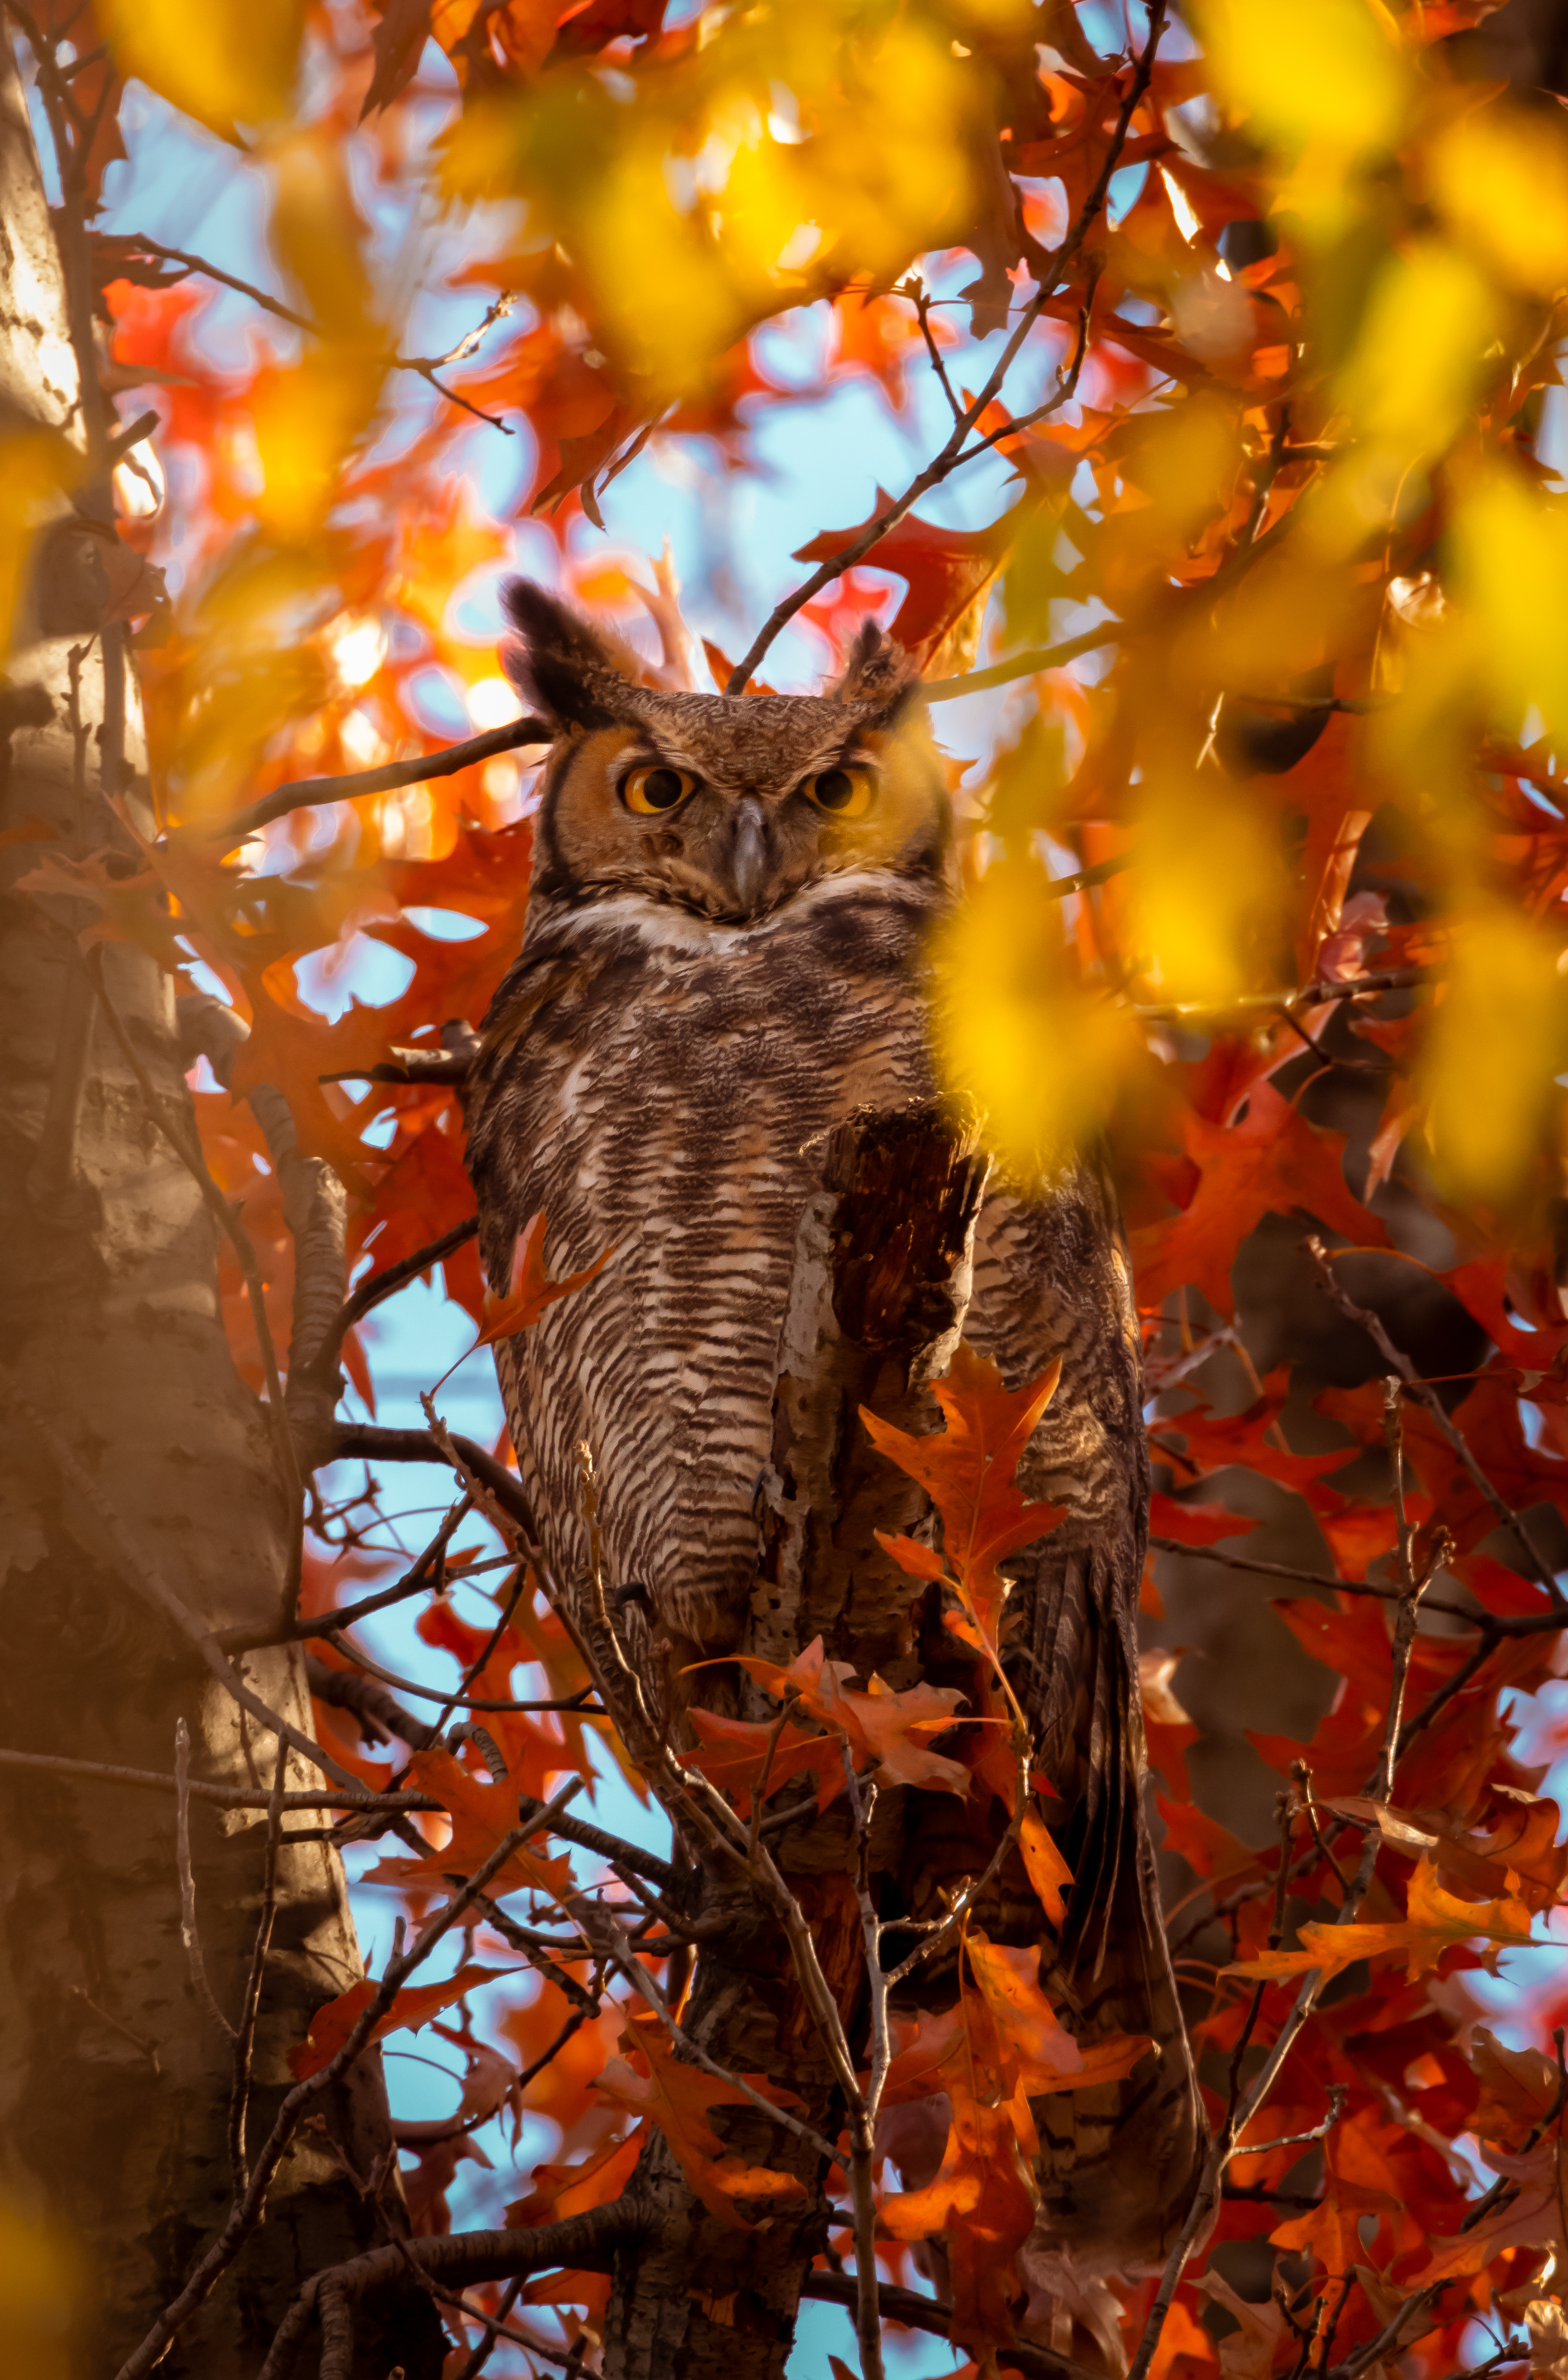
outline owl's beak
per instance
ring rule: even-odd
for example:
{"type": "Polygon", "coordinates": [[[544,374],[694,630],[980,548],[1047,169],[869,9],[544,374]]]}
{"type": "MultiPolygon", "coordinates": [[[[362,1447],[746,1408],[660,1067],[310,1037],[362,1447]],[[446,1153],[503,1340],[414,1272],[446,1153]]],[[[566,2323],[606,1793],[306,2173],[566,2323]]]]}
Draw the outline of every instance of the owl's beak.
{"type": "Polygon", "coordinates": [[[754,797],[743,797],[737,805],[730,872],[738,908],[748,916],[753,909],[764,880],[768,863],[767,836],[761,806],[754,797]]]}

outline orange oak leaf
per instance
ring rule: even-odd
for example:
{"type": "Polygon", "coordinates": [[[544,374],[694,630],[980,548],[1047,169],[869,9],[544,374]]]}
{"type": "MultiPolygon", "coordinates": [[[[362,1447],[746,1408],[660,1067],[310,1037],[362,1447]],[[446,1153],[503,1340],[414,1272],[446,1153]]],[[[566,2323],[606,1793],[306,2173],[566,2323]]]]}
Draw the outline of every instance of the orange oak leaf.
{"type": "Polygon", "coordinates": [[[1488,1834],[1456,1828],[1446,1816],[1401,1811],[1360,1797],[1341,1797],[1323,1804],[1354,1820],[1377,1823],[1385,1842],[1410,1854],[1429,1853],[1441,1876],[1465,1889],[1513,1897],[1538,1913],[1558,1904],[1568,1870],[1568,1846],[1556,1842],[1561,1818],[1557,1803],[1548,1799],[1509,1801],[1494,1832],[1488,1834]]]}
{"type": "Polygon", "coordinates": [[[1016,2272],[1016,2253],[1033,2230],[1036,2208],[1033,2180],[1004,2108],[968,2103],[954,2108],[941,2169],[926,2188],[888,2197],[881,2209],[881,2228],[894,2239],[915,2242],[942,2233],[946,2239],[952,2289],[952,2334],[955,2341],[978,2350],[1005,2343],[1013,2335],[1012,2305],[1022,2292],[1016,2272]]]}
{"type": "MultiPolygon", "coordinates": [[[[995,1366],[960,1342],[946,1378],[932,1386],[946,1420],[945,1430],[916,1438],[861,1408],[861,1418],[878,1450],[927,1490],[942,1522],[944,1557],[982,1634],[960,1630],[979,1649],[993,1649],[995,1619],[1007,1589],[997,1570],[998,1563],[1054,1528],[1065,1516],[1065,1507],[1026,1501],[1015,1484],[1016,1468],[1060,1378],[1060,1359],[1034,1382],[1017,1390],[1006,1390],[995,1366]]],[[[878,1532],[880,1544],[917,1575],[933,1574],[916,1561],[930,1557],[910,1539],[890,1540],[878,1532]]]]}
{"type": "MultiPolygon", "coordinates": [[[[366,1880],[404,1883],[416,1880],[440,1882],[451,1875],[473,1875],[517,1823],[517,1790],[481,1781],[443,1748],[412,1754],[407,1773],[411,1787],[440,1802],[453,1818],[449,1843],[420,1857],[383,1859],[366,1880]]],[[[547,1858],[524,1846],[516,1849],[487,1887],[494,1900],[526,1888],[558,1899],[573,1888],[570,1864],[565,1857],[547,1858]]]]}
{"type": "Polygon", "coordinates": [[[1139,1305],[1156,1308],[1172,1290],[1186,1285],[1199,1289],[1220,1314],[1232,1315],[1231,1267],[1240,1245],[1267,1213],[1307,1213],[1357,1245],[1388,1245],[1384,1225],[1350,1193],[1341,1166],[1344,1137],[1308,1124],[1270,1085],[1261,1081],[1250,1087],[1244,1120],[1226,1126],[1189,1111],[1181,1120],[1186,1156],[1201,1170],[1197,1188],[1185,1211],[1130,1235],[1139,1305]]]}
{"type": "Polygon", "coordinates": [[[616,1251],[607,1248],[591,1265],[577,1272],[554,1280],[545,1271],[543,1251],[547,1222],[543,1209],[532,1217],[516,1244],[509,1291],[502,1297],[487,1291],[484,1300],[483,1324],[476,1345],[486,1345],[509,1337],[531,1326],[550,1305],[583,1288],[602,1272],[616,1251]]]}
{"type": "Polygon", "coordinates": [[[1307,2214],[1281,2224],[1269,2235],[1275,2245],[1316,2258],[1331,2278],[1342,2278],[1365,2254],[1359,2228],[1363,2216],[1390,2213],[1398,2204],[1388,2193],[1360,2186],[1339,2176],[1331,2161],[1320,2203],[1307,2214]]]}
{"type": "MultiPolygon", "coordinates": [[[[323,2068],[344,2045],[378,1988],[374,1979],[364,1978],[314,2012],[305,2040],[287,2050],[288,2065],[297,2082],[305,2080],[323,2068]]],[[[478,1985],[507,1971],[467,1963],[444,1982],[403,1987],[371,2030],[368,2041],[374,2042],[397,2030],[420,2027],[478,1985]]]]}
{"type": "Polygon", "coordinates": [[[960,1763],[929,1749],[924,1739],[955,1725],[955,1706],[967,1699],[960,1690],[919,1684],[896,1692],[874,1674],[864,1693],[847,1688],[844,1682],[854,1674],[853,1664],[827,1661],[820,1635],[786,1667],[754,1656],[736,1657],[737,1662],[780,1700],[794,1695],[807,1710],[839,1730],[857,1758],[869,1764],[880,1783],[918,1785],[967,1794],[971,1772],[960,1763]]]}
{"type": "Polygon", "coordinates": [[[743,1721],[694,1706],[686,1715],[701,1740],[701,1749],[679,1755],[683,1764],[697,1770],[731,1795],[739,1816],[748,1817],[760,1786],[766,1801],[794,1776],[815,1769],[818,1776],[818,1809],[824,1810],[845,1785],[842,1735],[806,1732],[787,1719],[768,1756],[773,1728],[770,1723],[743,1721]]]}
{"type": "Polygon", "coordinates": [[[1531,1941],[1531,1913],[1521,1900],[1507,1897],[1478,1904],[1461,1900],[1441,1890],[1433,1863],[1423,1856],[1410,1881],[1405,1921],[1339,1925],[1307,1924],[1301,1928],[1301,1948],[1294,1951],[1274,1951],[1222,1971],[1264,1981],[1317,1970],[1330,1975],[1360,1960],[1399,1955],[1406,1957],[1408,1980],[1436,1967],[1446,1950],[1477,1937],[1495,1945],[1486,1962],[1495,1968],[1497,1949],[1523,1947],[1531,1941]]]}
{"type": "MultiPolygon", "coordinates": [[[[805,2196],[804,2185],[794,2177],[728,2155],[706,2118],[714,2106],[750,2104],[740,2091],[698,2067],[680,2062],[659,2018],[632,2012],[621,2042],[626,2057],[611,2059],[592,2084],[605,2098],[652,2122],[664,2135],[699,2201],[723,2224],[743,2230],[753,2228],[734,2205],[735,2198],[775,2199],[805,2196]]],[[[741,2078],[771,2103],[780,2107],[798,2107],[798,2099],[760,2074],[741,2078]]]]}

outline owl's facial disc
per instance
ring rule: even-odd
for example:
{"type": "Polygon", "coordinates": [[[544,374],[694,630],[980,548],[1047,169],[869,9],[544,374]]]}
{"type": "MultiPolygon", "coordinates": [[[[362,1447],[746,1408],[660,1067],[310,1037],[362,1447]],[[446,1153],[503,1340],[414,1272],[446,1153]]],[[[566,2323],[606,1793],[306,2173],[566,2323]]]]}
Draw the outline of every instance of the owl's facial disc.
{"type": "Polygon", "coordinates": [[[741,923],[767,916],[806,886],[832,876],[871,868],[928,871],[942,867],[948,838],[947,803],[934,751],[917,722],[885,731],[854,723],[836,702],[806,698],[691,698],[663,706],[656,695],[640,692],[636,722],[576,731],[552,765],[542,818],[541,891],[581,902],[632,891],[719,922],[741,923]]]}

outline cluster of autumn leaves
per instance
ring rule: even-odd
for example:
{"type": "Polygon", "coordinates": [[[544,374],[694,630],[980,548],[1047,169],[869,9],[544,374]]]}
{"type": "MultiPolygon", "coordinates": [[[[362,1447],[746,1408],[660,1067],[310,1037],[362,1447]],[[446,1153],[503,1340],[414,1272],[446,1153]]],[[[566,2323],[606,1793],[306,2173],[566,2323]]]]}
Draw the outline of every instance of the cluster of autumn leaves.
{"type": "MultiPolygon", "coordinates": [[[[826,662],[867,613],[903,587],[892,626],[931,678],[964,670],[991,598],[1002,650],[1030,649],[1028,721],[978,771],[951,761],[966,901],[941,953],[942,1059],[1019,1161],[1108,1134],[1130,1226],[1161,1478],[1154,1529],[1199,1554],[1246,1534],[1237,1474],[1298,1500],[1341,1588],[1277,1609],[1302,1651],[1334,1682],[1311,1740],[1254,1734],[1289,1799],[1286,1840],[1257,1846],[1194,1800],[1185,1755],[1197,1736],[1152,1663],[1144,1705],[1158,1808],[1199,1921],[1172,1917],[1216,2120],[1256,1985],[1258,2040],[1282,2023],[1297,1978],[1332,1961],[1339,1975],[1243,2145],[1206,2267],[1166,2323],[1153,2371],[1165,2380],[1270,2380],[1381,2338],[1415,2293],[1443,2284],[1398,2336],[1406,2371],[1462,2370],[1481,2319],[1513,2323],[1541,2373],[1568,2370],[1550,2252],[1566,2257],[1550,1988],[1496,2042],[1477,2025],[1464,1976],[1547,1937],[1568,1867],[1507,1701],[1556,1675],[1556,1607],[1496,1510],[1568,1507],[1568,1328],[1556,1293],[1565,1059],[1561,900],[1568,881],[1560,621],[1568,608],[1568,528],[1539,453],[1568,279],[1568,172],[1560,126],[1505,93],[1465,83],[1450,40],[1486,6],[1220,0],[1163,46],[1120,162],[1142,180],[1100,222],[1020,363],[1026,393],[977,425],[1012,468],[1008,510],[980,531],[906,519],[803,615],[826,662]],[[1390,1798],[1371,1802],[1392,1688],[1397,1517],[1387,1494],[1337,1483],[1385,1445],[1378,1387],[1319,1391],[1338,1450],[1295,1451],[1287,1364],[1246,1402],[1206,1393],[1238,1322],[1235,1259],[1270,1217],[1306,1214],[1341,1242],[1387,1254],[1399,1240],[1392,1184],[1448,1235],[1437,1268],[1489,1348],[1472,1380],[1444,1380],[1453,1431],[1416,1400],[1403,1404],[1405,1512],[1423,1560],[1453,1542],[1428,1606],[1452,1608],[1416,1637],[1390,1798]],[[1228,2245],[1268,2240],[1283,2276],[1272,2298],[1222,2277],[1228,2245]],[[1376,1881],[1354,1925],[1330,1926],[1362,1842],[1380,1845],[1376,1881]],[[1314,1102],[1350,1080],[1377,1103],[1348,1141],[1314,1102]],[[1076,398],[1012,430],[1082,336],[1076,398]],[[1052,640],[1097,622],[1107,660],[1067,668],[1052,640]],[[1282,1861],[1291,1868],[1284,1938],[1272,1938],[1282,1861]],[[1401,988],[1344,997],[1371,970],[1401,988]]],[[[432,677],[484,724],[498,693],[494,650],[462,627],[452,599],[508,558],[465,474],[469,437],[496,435],[432,399],[394,452],[371,443],[390,394],[394,310],[356,188],[421,202],[445,176],[534,212],[448,283],[484,301],[516,295],[446,377],[468,402],[525,428],[518,509],[552,540],[562,580],[620,624],[655,623],[661,668],[698,666],[661,577],[584,540],[618,465],[647,434],[721,480],[750,468],[760,429],[847,381],[873,386],[906,421],[934,357],[962,392],[987,365],[964,343],[1016,302],[1093,184],[1132,68],[1094,46],[1099,18],[992,4],[900,13],[746,9],[662,27],[644,1],[439,0],[428,25],[463,88],[460,134],[444,163],[412,129],[425,25],[418,7],[348,14],[206,1],[210,41],[181,39],[181,9],[47,0],[39,25],[76,44],[90,204],[114,155],[127,71],[202,122],[257,124],[274,257],[296,314],[328,333],[296,359],[286,334],[222,370],[204,348],[205,298],[180,269],[101,242],[111,395],[155,404],[175,496],[165,517],[122,523],[128,548],[178,560],[169,612],[134,609],[160,816],[140,868],[46,846],[31,863],[38,897],[90,905],[85,940],[140,941],[176,978],[199,960],[251,1027],[235,1095],[197,1089],[207,1161],[256,1241],[274,1339],[286,1345],[293,1253],[279,1184],[243,1093],[268,1081],[350,1190],[350,1258],[382,1269],[447,1235],[472,1212],[451,1091],[395,1078],[399,1052],[432,1055],[448,1019],[478,1020],[516,950],[528,889],[529,831],[512,759],[281,820],[235,858],[221,822],[258,794],[432,750],[432,677]],[[371,946],[407,988],[327,1024],[300,971],[334,969],[371,946]],[[827,326],[820,373],[808,387],[752,328],[818,304],[827,326]],[[302,41],[313,58],[313,113],[289,112],[302,41]]],[[[697,1709],[690,1760],[744,1818],[801,1775],[821,1805],[863,1776],[986,1797],[1022,1851],[1048,1920],[1069,1886],[993,1658],[1003,1563],[1051,1523],[1012,1483],[1045,1382],[1009,1402],[962,1364],[943,1388],[946,1431],[876,1441],[930,1491],[943,1552],[889,1546],[915,1575],[947,1579],[948,1621],[976,1658],[972,1690],[885,1688],[826,1659],[820,1645],[760,1682],[779,1699],[778,1729],[697,1709]]],[[[539,2224],[614,2197],[652,2123],[709,2205],[746,2221],[781,2184],[735,2173],[711,2119],[725,2088],[671,2050],[653,2017],[582,2007],[583,1967],[514,1996],[489,1949],[444,1984],[410,1985],[382,2030],[429,2022],[468,2061],[463,2115],[543,2119],[560,2141],[507,2218],[539,2224]]],[[[888,2272],[913,2277],[906,2247],[945,2240],[961,2336],[982,2354],[1009,2336],[1013,2250],[1028,2228],[1033,2100],[1083,2078],[1028,1954],[966,1936],[952,2006],[904,2026],[887,2088],[894,2113],[945,2095],[954,2111],[925,2186],[884,2198],[888,2272]]],[[[418,1914],[504,1832],[516,1791],[541,1800],[563,1773],[590,1774],[589,1720],[567,1710],[486,1719],[501,1783],[474,1744],[367,1758],[338,1707],[316,1722],[336,1757],[384,1786],[395,1773],[450,1815],[376,1873],[418,1914]]],[[[566,1702],[587,1681],[559,1622],[527,1594],[504,1627],[474,1628],[437,1594],[418,1621],[423,1644],[494,1703],[524,1677],[566,1702]]],[[[552,1296],[542,1218],[508,1292],[487,1299],[471,1241],[442,1260],[446,1290],[486,1337],[530,1326],[552,1296]]],[[[419,2148],[408,2195],[420,2228],[449,2222],[458,2158],[487,2155],[474,2132],[419,2148]]],[[[576,1889],[565,1860],[536,1837],[492,1889],[542,1901],[576,1889]]],[[[375,1567],[319,1547],[309,1572],[313,1609],[375,1567]]],[[[0,594],[10,589],[32,516],[0,487],[0,594]]],[[[602,2305],[601,2277],[557,2275],[528,2284],[522,2302],[602,2305]]],[[[324,2009],[295,2070],[318,2068],[369,1987],[324,2009]]],[[[232,1269],[224,1277],[235,1353],[261,1381],[249,1303],[232,1269]]],[[[842,552],[850,531],[803,519],[799,559],[842,552]]],[[[373,1407],[372,1351],[350,1333],[346,1361],[373,1407]]],[[[1126,2291],[1128,2338],[1138,2338],[1152,2282],[1126,2291]]]]}

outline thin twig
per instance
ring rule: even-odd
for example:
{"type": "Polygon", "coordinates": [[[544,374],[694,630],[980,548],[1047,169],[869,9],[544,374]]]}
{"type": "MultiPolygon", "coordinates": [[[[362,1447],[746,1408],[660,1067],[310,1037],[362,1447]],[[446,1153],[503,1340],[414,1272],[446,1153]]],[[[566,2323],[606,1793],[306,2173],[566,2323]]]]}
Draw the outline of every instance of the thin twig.
{"type": "Polygon", "coordinates": [[[584,1688],[572,1697],[523,1700],[477,1697],[458,1690],[432,1689],[385,1669],[343,1637],[336,1623],[331,1626],[313,1628],[308,1633],[325,1641],[367,1675],[399,1691],[443,1706],[444,1711],[459,1704],[468,1710],[506,1714],[526,1714],[544,1712],[566,1712],[588,1718],[608,1716],[599,1706],[584,1705],[584,1697],[594,1689],[584,1688]]]}
{"type": "MultiPolygon", "coordinates": [[[[180,265],[186,273],[196,273],[244,296],[269,313],[310,335],[325,339],[322,326],[275,298],[206,260],[136,235],[100,236],[100,247],[128,260],[139,253],[180,265]]],[[[408,358],[389,350],[381,359],[390,368],[415,372],[450,403],[506,435],[514,434],[509,425],[484,411],[435,377],[439,369],[467,359],[492,322],[510,312],[515,300],[508,293],[487,310],[483,322],[447,356],[432,358],[408,358]]]]}
{"type": "MultiPolygon", "coordinates": [[[[1218,1548],[1196,1546],[1152,1534],[1148,1540],[1150,1549],[1185,1556],[1195,1560],[1210,1561],[1238,1572],[1313,1586],[1328,1593],[1340,1593],[1397,1602],[1405,1591],[1401,1587],[1344,1579],[1338,1576],[1222,1552],[1218,1548]]],[[[1479,1624],[1477,1613],[1466,1606],[1428,1597],[1423,1606],[1428,1611],[1441,1611],[1475,1625],[1479,1624]]],[[[1238,1515],[1238,1527],[1246,1525],[1238,1515]]]]}
{"type": "Polygon", "coordinates": [[[176,1849],[180,1903],[180,1930],[197,1995],[221,2030],[232,2042],[237,2032],[217,2003],[205,1970],[195,1912],[195,1889],[188,1828],[190,1739],[188,1725],[182,1717],[176,1724],[176,1849]]]}
{"type": "Polygon", "coordinates": [[[1423,1405],[1461,1462],[1466,1473],[1499,1522],[1512,1532],[1553,1603],[1568,1609],[1568,1602],[1551,1567],[1533,1539],[1523,1518],[1509,1506],[1486,1474],[1435,1390],[1420,1378],[1409,1358],[1394,1344],[1378,1313],[1356,1303],[1343,1287],[1332,1269],[1331,1257],[1345,1251],[1330,1251],[1319,1235],[1310,1234],[1301,1244],[1317,1267],[1321,1286],[1339,1311],[1364,1330],[1414,1400],[1423,1405]]]}
{"type": "Polygon", "coordinates": [[[1314,981],[1293,990],[1243,994],[1217,1002],[1180,1002],[1138,1006],[1133,1012],[1140,1020],[1177,1022],[1253,1011],[1320,1005],[1396,990],[1420,989],[1438,979],[1438,971],[1427,966],[1401,966],[1371,971],[1355,978],[1314,981]]]}
{"type": "Polygon", "coordinates": [[[364,1316],[438,1262],[454,1254],[478,1233],[479,1220],[476,1214],[401,1260],[368,1276],[348,1295],[310,1365],[312,1375],[324,1384],[335,1369],[346,1336],[364,1316]]]}
{"type": "Polygon", "coordinates": [[[249,2179],[246,2139],[256,2024],[276,1912],[276,1883],[287,1745],[278,1742],[273,1786],[269,1801],[261,1905],[243,2002],[241,2022],[236,2036],[228,2133],[231,2173],[236,2196],[243,2196],[249,2179]]]}
{"type": "Polygon", "coordinates": [[[980,392],[962,412],[942,450],[885,509],[777,605],[726,683],[726,695],[742,695],[774,638],[806,603],[865,557],[928,492],[973,455],[987,450],[994,441],[989,437],[966,453],[965,441],[1000,393],[1015,359],[1051,296],[1060,288],[1102,205],[1124,149],[1133,115],[1147,92],[1164,21],[1165,0],[1149,0],[1148,39],[1130,76],[1100,168],[1046,276],[1039,282],[980,392]]]}
{"type": "Polygon", "coordinates": [[[856,1871],[855,1890],[860,1916],[869,2000],[870,2070],[857,2105],[850,2110],[851,2180],[857,2285],[857,2330],[863,2380],[882,2380],[881,2324],[876,2255],[876,2207],[874,2189],[875,2130],[882,2092],[892,2060],[886,1975],[881,1961],[881,1928],[870,1891],[869,1833],[879,1791],[873,1781],[863,1785],[856,1773],[852,1750],[846,1739],[842,1755],[855,1826],[856,1871]]]}
{"type": "Polygon", "coordinates": [[[312,1640],[358,1624],[361,1620],[412,1597],[429,1585],[432,1572],[442,1560],[454,1533],[473,1510],[471,1499],[465,1495],[458,1498],[447,1512],[436,1533],[407,1571],[391,1585],[353,1604],[289,1622],[284,1628],[263,1632],[237,1627],[215,1632],[217,1641],[227,1651],[237,1652],[293,1642],[312,1640]]]}

